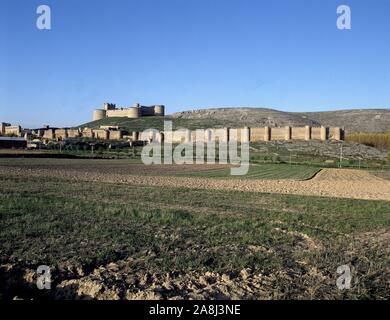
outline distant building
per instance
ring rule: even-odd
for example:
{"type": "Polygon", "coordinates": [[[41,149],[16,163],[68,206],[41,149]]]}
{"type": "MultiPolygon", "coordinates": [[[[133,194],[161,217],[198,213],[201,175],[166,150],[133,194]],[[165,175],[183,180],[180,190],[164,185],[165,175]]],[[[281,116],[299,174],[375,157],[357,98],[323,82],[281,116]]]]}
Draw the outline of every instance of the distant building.
{"type": "Polygon", "coordinates": [[[100,120],[109,117],[119,117],[136,118],[148,116],[165,116],[165,105],[142,106],[136,102],[132,107],[126,108],[117,108],[115,104],[108,103],[104,103],[103,109],[98,109],[94,110],[93,115],[93,121],[100,120]]]}
{"type": "Polygon", "coordinates": [[[2,122],[0,124],[0,135],[3,136],[15,136],[20,137],[22,132],[22,130],[20,125],[16,125],[12,126],[11,124],[2,122]]]}

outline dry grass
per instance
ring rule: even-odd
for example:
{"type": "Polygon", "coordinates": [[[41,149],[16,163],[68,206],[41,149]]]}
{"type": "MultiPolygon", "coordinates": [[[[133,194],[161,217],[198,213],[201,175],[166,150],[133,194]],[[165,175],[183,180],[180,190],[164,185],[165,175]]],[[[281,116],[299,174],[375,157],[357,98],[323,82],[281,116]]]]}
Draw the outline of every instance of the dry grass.
{"type": "MultiPolygon", "coordinates": [[[[41,298],[35,284],[36,265],[45,264],[52,266],[54,280],[53,287],[46,298],[147,299],[217,299],[224,298],[247,299],[389,299],[388,283],[390,266],[389,222],[390,202],[312,197],[200,188],[194,189],[180,188],[176,185],[162,187],[128,183],[109,183],[106,173],[102,175],[104,183],[86,182],[79,179],[63,179],[64,168],[49,176],[33,175],[31,165],[22,175],[0,174],[0,298],[11,299],[16,295],[25,298],[41,298]],[[335,285],[337,266],[349,264],[353,272],[353,288],[348,291],[339,291],[335,285]]],[[[102,172],[115,170],[102,164],[97,169],[102,172]]],[[[72,168],[77,176],[82,173],[72,168]]]]}
{"type": "Polygon", "coordinates": [[[390,132],[386,133],[358,133],[348,134],[346,137],[346,141],[351,141],[374,147],[383,150],[390,150],[390,132]]]}

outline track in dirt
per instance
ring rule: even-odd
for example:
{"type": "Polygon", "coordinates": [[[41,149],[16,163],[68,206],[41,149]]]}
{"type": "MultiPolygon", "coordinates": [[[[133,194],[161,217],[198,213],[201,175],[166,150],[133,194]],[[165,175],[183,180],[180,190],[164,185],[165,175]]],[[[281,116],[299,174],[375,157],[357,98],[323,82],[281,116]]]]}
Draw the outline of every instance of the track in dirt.
{"type": "Polygon", "coordinates": [[[5,176],[9,175],[54,177],[67,180],[86,181],[140,185],[174,187],[184,188],[232,190],[252,192],[288,194],[314,196],[360,199],[375,200],[385,200],[390,201],[390,181],[382,179],[364,171],[347,169],[322,169],[313,179],[304,181],[287,180],[256,180],[234,179],[219,179],[192,177],[154,176],[148,176],[133,174],[122,174],[105,172],[70,170],[55,171],[48,169],[5,167],[0,167],[0,175],[5,176]]]}

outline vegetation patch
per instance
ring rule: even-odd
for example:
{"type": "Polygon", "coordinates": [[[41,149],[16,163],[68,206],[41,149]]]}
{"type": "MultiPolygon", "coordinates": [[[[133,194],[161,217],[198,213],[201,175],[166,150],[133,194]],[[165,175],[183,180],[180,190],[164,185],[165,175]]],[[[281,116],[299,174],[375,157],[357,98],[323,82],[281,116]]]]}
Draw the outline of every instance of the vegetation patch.
{"type": "Polygon", "coordinates": [[[56,178],[0,176],[0,278],[3,297],[41,297],[28,281],[38,265],[44,264],[52,266],[55,290],[48,294],[50,298],[79,297],[105,298],[110,291],[109,298],[138,298],[141,291],[149,298],[218,298],[222,295],[239,298],[390,298],[385,284],[389,276],[389,238],[385,236],[390,230],[390,202],[338,199],[216,190],[167,188],[60,180],[56,178]],[[353,285],[350,291],[341,291],[336,288],[337,267],[345,264],[351,266],[353,273],[353,285]],[[380,236],[381,242],[371,241],[380,236]],[[9,280],[18,278],[18,284],[9,280]]]}

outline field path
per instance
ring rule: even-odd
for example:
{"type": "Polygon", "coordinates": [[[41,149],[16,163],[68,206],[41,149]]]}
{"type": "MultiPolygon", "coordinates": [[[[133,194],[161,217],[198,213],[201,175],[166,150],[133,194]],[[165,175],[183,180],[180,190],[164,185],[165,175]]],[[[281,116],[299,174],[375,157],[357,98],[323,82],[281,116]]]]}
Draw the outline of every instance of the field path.
{"type": "Polygon", "coordinates": [[[365,171],[346,169],[323,169],[312,179],[304,181],[287,180],[265,180],[243,179],[222,179],[191,177],[157,176],[147,176],[143,175],[94,172],[84,172],[77,170],[67,169],[59,171],[39,168],[8,167],[0,166],[0,176],[22,176],[26,178],[34,176],[54,177],[69,180],[109,183],[117,183],[133,185],[142,185],[168,187],[180,187],[185,188],[230,190],[301,195],[346,198],[376,200],[385,200],[390,201],[390,181],[375,176],[365,171]]]}

